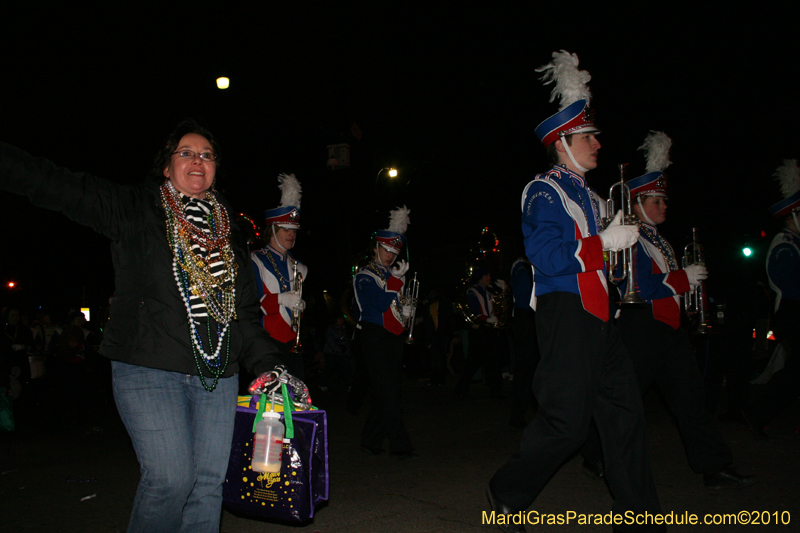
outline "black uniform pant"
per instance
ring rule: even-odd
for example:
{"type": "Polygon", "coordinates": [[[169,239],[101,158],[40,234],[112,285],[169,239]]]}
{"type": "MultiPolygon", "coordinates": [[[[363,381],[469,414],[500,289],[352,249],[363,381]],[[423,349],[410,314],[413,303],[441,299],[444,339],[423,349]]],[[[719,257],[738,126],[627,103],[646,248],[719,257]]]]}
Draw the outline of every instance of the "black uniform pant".
{"type": "Polygon", "coordinates": [[[501,397],[502,381],[498,356],[498,330],[487,326],[469,329],[468,336],[468,352],[462,374],[457,385],[457,392],[466,393],[473,377],[480,367],[482,370],[484,380],[492,397],[501,397]]]}
{"type": "MultiPolygon", "coordinates": [[[[536,418],[524,429],[519,454],[496,472],[490,483],[491,490],[499,501],[516,510],[524,510],[529,507],[564,461],[579,449],[586,439],[590,421],[594,418],[599,429],[607,468],[607,480],[614,498],[612,512],[622,514],[628,511],[658,513],[660,508],[647,453],[642,404],[631,361],[620,341],[616,328],[585,311],[577,294],[557,292],[539,297],[536,318],[537,332],[541,357],[534,379],[534,392],[539,403],[536,418]]],[[[620,526],[619,531],[662,531],[662,527],[620,526]]]]}
{"type": "MultiPolygon", "coordinates": [[[[705,407],[705,389],[688,333],[682,327],[677,330],[654,318],[651,306],[623,309],[617,324],[621,339],[633,363],[640,392],[643,396],[653,384],[657,385],[676,420],[690,467],[697,473],[716,473],[733,462],[732,453],[719,431],[714,427],[711,414],[705,407]]],[[[593,462],[602,459],[596,436],[591,435],[583,449],[584,457],[593,462]],[[592,438],[596,441],[592,447],[592,438]]]]}
{"type": "Polygon", "coordinates": [[[427,349],[429,354],[431,367],[430,372],[430,381],[432,385],[444,385],[446,381],[447,371],[447,355],[452,337],[453,335],[441,334],[438,331],[431,340],[427,349]]]}
{"type": "Polygon", "coordinates": [[[362,332],[359,326],[354,331],[353,341],[351,345],[351,352],[353,367],[352,384],[348,395],[347,406],[348,411],[352,414],[356,414],[363,404],[369,387],[369,375],[362,350],[362,332]]]}
{"type": "Polygon", "coordinates": [[[361,344],[365,365],[369,376],[371,395],[371,405],[362,434],[361,445],[374,450],[382,448],[384,439],[389,438],[389,453],[403,453],[412,451],[412,445],[402,417],[401,398],[401,388],[403,372],[403,337],[391,333],[381,326],[367,322],[360,322],[362,328],[360,334],[361,344]]]}
{"type": "Polygon", "coordinates": [[[512,328],[514,347],[514,363],[512,388],[513,399],[510,418],[510,423],[524,422],[527,409],[534,401],[532,387],[533,379],[539,360],[539,354],[538,341],[536,333],[535,312],[529,308],[515,308],[512,320],[512,328]]]}

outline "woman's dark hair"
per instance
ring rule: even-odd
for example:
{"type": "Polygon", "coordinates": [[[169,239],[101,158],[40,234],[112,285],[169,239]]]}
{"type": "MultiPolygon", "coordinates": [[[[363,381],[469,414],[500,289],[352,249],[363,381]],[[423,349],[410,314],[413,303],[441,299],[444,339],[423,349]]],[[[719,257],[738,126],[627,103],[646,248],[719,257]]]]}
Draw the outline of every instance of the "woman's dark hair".
{"type": "Polygon", "coordinates": [[[160,150],[155,159],[151,172],[151,176],[158,181],[164,180],[163,170],[168,166],[172,155],[176,150],[183,136],[192,133],[200,135],[206,138],[210,143],[213,151],[216,157],[215,161],[217,170],[219,169],[221,157],[220,149],[212,133],[203,125],[192,119],[188,119],[179,123],[167,138],[164,147],[160,150]]]}

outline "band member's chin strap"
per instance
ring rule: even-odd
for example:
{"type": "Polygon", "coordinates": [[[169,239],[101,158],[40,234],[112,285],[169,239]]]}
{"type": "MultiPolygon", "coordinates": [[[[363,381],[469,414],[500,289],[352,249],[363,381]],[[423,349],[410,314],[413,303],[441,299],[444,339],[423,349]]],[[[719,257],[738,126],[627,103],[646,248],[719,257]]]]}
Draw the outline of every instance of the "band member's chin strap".
{"type": "Polygon", "coordinates": [[[642,196],[638,196],[637,198],[637,202],[639,206],[641,211],[640,211],[642,216],[647,223],[655,227],[656,225],[646,214],[642,201],[642,196]]]}
{"type": "Polygon", "coordinates": [[[571,151],[568,142],[566,141],[566,137],[561,137],[562,143],[569,158],[575,167],[581,172],[585,173],[590,170],[578,164],[571,151]]]}
{"type": "Polygon", "coordinates": [[[272,232],[276,246],[285,254],[288,250],[280,244],[276,234],[276,224],[272,224],[271,226],[272,228],[272,232]]]}

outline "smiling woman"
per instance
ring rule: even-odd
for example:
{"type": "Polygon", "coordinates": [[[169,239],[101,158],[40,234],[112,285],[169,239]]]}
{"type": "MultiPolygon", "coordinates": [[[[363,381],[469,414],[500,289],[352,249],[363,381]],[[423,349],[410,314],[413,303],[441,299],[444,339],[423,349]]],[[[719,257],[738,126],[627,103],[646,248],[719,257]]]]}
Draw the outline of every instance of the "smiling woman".
{"type": "Polygon", "coordinates": [[[259,304],[244,238],[225,199],[213,189],[220,152],[211,132],[191,120],[175,128],[156,158],[150,178],[140,185],[126,186],[87,174],[70,171],[0,142],[0,189],[27,196],[34,205],[57,211],[111,239],[116,288],[100,353],[111,359],[115,403],[133,443],[142,472],[128,531],[218,531],[224,480],[231,446],[240,364],[256,376],[269,371],[280,363],[275,345],[259,324],[259,304]]]}
{"type": "Polygon", "coordinates": [[[213,186],[216,173],[216,157],[209,140],[197,133],[188,133],[181,138],[176,151],[172,153],[169,164],[164,168],[163,173],[177,190],[187,196],[194,198],[204,198],[206,191],[213,186]]]}
{"type": "Polygon", "coordinates": [[[200,194],[200,196],[213,187],[218,169],[221,162],[221,150],[213,134],[193,121],[184,121],[168,137],[163,147],[156,156],[151,172],[153,177],[164,175],[181,193],[190,196],[200,194]],[[197,192],[199,188],[203,192],[197,192]]]}

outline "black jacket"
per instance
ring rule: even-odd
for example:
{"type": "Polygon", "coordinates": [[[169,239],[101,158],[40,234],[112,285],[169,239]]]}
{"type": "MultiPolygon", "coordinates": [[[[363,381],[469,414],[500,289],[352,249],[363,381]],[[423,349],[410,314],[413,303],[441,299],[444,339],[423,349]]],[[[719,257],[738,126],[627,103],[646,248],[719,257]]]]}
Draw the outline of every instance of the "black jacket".
{"type": "MultiPolygon", "coordinates": [[[[126,363],[188,374],[198,374],[190,343],[187,313],[172,270],[173,256],[166,237],[166,216],[159,194],[159,184],[153,181],[133,186],[124,186],[84,173],[72,172],[4,143],[0,143],[0,189],[27,196],[34,205],[62,213],[72,220],[89,227],[111,239],[112,257],[115,270],[115,292],[100,351],[108,358],[126,363]]],[[[231,244],[238,267],[235,287],[237,318],[230,324],[230,358],[225,377],[238,372],[240,363],[257,375],[280,363],[274,343],[259,323],[260,311],[250,259],[243,233],[235,222],[231,219],[231,244]]],[[[234,213],[225,200],[217,195],[230,214],[234,213]]],[[[225,357],[224,346],[220,357],[225,357]]]]}

